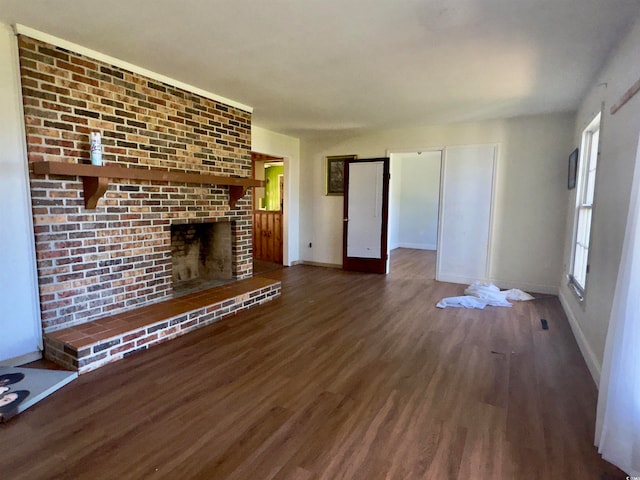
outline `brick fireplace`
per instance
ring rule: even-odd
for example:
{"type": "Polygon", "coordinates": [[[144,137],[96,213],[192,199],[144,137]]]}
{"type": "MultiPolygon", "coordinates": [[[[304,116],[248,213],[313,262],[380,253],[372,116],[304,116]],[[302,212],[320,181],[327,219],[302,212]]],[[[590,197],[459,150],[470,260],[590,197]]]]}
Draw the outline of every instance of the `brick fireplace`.
{"type": "MultiPolygon", "coordinates": [[[[43,329],[46,334],[172,298],[174,270],[171,255],[171,225],[225,225],[230,235],[229,254],[225,274],[237,280],[252,276],[252,231],[251,196],[248,192],[232,208],[229,204],[229,188],[224,186],[140,180],[110,179],[107,191],[94,210],[84,208],[82,179],[76,176],[60,175],[32,175],[30,181],[43,329]]],[[[104,164],[143,169],[153,169],[243,178],[251,176],[250,136],[251,132],[251,113],[32,38],[19,36],[19,47],[22,87],[29,162],[89,163],[89,132],[101,132],[104,164]]]]}

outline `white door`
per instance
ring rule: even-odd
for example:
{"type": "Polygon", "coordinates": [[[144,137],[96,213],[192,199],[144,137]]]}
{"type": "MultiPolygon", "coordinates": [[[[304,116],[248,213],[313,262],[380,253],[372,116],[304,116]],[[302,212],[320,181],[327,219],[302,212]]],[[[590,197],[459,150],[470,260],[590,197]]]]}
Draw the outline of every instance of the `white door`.
{"type": "Polygon", "coordinates": [[[343,268],[347,270],[381,273],[386,273],[389,176],[389,158],[380,158],[379,159],[347,160],[345,164],[344,242],[343,268]]]}
{"type": "Polygon", "coordinates": [[[478,145],[474,146],[446,147],[443,162],[443,182],[441,192],[441,215],[436,280],[468,284],[474,281],[488,279],[490,232],[491,226],[496,145],[478,145]]]}

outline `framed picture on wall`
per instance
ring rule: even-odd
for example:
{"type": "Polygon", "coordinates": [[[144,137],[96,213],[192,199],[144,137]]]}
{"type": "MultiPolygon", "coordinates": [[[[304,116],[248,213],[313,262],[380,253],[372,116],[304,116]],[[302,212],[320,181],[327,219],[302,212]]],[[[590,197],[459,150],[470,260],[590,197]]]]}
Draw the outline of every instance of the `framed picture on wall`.
{"type": "Polygon", "coordinates": [[[576,187],[577,167],[578,163],[579,149],[577,148],[569,155],[568,166],[568,189],[573,189],[576,187]]]}
{"type": "Polygon", "coordinates": [[[358,157],[355,155],[343,155],[339,156],[328,156],[326,164],[326,195],[344,195],[344,166],[346,160],[352,160],[358,157]]]}

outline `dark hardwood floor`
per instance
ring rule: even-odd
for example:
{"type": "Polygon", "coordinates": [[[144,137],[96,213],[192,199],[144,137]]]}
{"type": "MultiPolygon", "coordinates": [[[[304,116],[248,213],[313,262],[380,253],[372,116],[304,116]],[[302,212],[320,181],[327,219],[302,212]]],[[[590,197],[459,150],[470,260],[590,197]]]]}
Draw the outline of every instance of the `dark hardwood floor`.
{"type": "Polygon", "coordinates": [[[271,272],[275,270],[279,270],[283,268],[283,266],[281,263],[271,262],[254,258],[253,261],[253,268],[254,276],[259,276],[271,272]]]}
{"type": "Polygon", "coordinates": [[[3,450],[0,456],[0,476],[7,479],[82,478],[253,479],[577,479],[624,478],[623,473],[601,460],[592,444],[597,393],[557,299],[548,297],[507,308],[490,307],[483,311],[434,308],[441,297],[461,294],[465,286],[434,282],[422,273],[433,266],[433,254],[411,250],[395,250],[391,275],[358,274],[311,266],[296,266],[266,273],[283,280],[282,298],[83,376],[0,428],[3,450]],[[549,331],[540,328],[540,317],[549,320],[549,331]]]}

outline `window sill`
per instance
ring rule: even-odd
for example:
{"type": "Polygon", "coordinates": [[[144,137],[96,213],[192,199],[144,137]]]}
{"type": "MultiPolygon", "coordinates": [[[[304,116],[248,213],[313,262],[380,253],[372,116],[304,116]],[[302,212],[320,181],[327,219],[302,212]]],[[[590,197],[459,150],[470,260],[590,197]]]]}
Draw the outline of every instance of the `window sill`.
{"type": "Polygon", "coordinates": [[[585,293],[583,289],[577,285],[573,278],[570,274],[566,276],[568,280],[567,284],[570,290],[574,295],[580,304],[584,304],[585,298],[585,293]]]}

